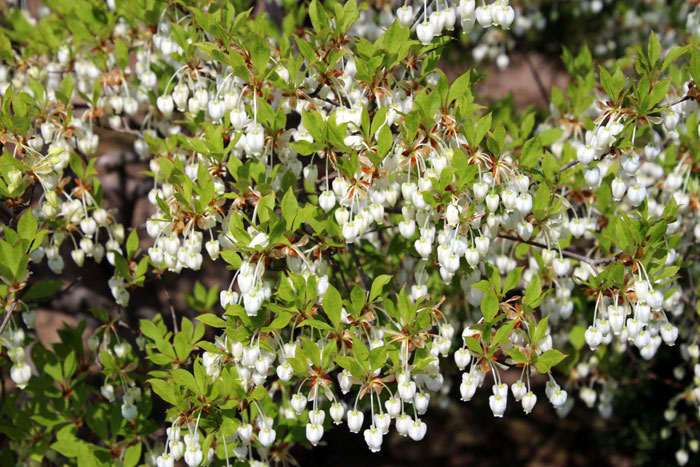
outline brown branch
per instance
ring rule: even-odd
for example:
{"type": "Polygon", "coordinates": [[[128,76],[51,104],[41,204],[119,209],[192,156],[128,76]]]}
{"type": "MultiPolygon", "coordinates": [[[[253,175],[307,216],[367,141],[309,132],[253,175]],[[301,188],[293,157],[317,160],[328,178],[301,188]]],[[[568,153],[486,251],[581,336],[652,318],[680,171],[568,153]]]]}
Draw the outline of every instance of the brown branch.
{"type": "Polygon", "coordinates": [[[170,295],[168,291],[164,286],[163,290],[166,296],[168,303],[172,320],[173,322],[173,328],[174,334],[177,334],[179,331],[177,323],[175,311],[173,306],[172,303],[170,295]]]}
{"type": "Polygon", "coordinates": [[[0,325],[0,336],[4,330],[9,322],[13,314],[19,300],[16,297],[9,310],[6,314],[1,324],[0,325]]]}
{"type": "Polygon", "coordinates": [[[669,104],[668,103],[668,107],[672,107],[676,105],[692,99],[694,98],[689,95],[687,95],[683,97],[669,104]]]}
{"type": "MultiPolygon", "coordinates": [[[[124,117],[123,115],[122,120],[124,130],[123,132],[134,135],[142,139],[144,138],[144,136],[142,132],[133,128],[131,128],[131,124],[136,122],[132,119],[128,119],[125,115],[124,117]]],[[[118,131],[120,130],[115,130],[118,131]]]]}
{"type": "Polygon", "coordinates": [[[353,243],[348,244],[348,248],[358,269],[363,285],[367,291],[369,288],[370,287],[368,278],[365,273],[362,267],[354,247],[353,243]]]}
{"type": "Polygon", "coordinates": [[[687,95],[683,97],[682,97],[671,103],[664,106],[663,104],[659,103],[654,106],[650,111],[659,111],[663,110],[664,107],[669,107],[669,108],[689,100],[694,100],[693,96],[687,95]]]}
{"type": "MultiPolygon", "coordinates": [[[[310,93],[306,93],[306,96],[310,99],[318,99],[335,106],[340,107],[341,103],[345,104],[342,99],[342,94],[340,93],[336,94],[338,98],[340,103],[337,103],[330,100],[319,95],[322,88],[323,88],[323,84],[319,84],[315,90],[310,93]]],[[[347,107],[350,107],[349,102],[347,107]]]]}
{"type": "Polygon", "coordinates": [[[410,31],[414,31],[417,26],[426,18],[426,14],[423,11],[429,11],[433,6],[434,1],[431,1],[429,5],[427,5],[427,10],[425,4],[421,5],[417,10],[414,17],[414,21],[410,27],[410,31]]]}
{"type": "MultiPolygon", "coordinates": [[[[561,255],[589,264],[597,274],[598,272],[595,266],[599,264],[605,264],[613,262],[617,260],[619,255],[616,255],[612,257],[595,259],[591,258],[566,250],[561,250],[561,255]]],[[[505,239],[518,242],[523,243],[543,249],[550,249],[548,246],[538,242],[531,241],[508,235],[498,235],[499,238],[505,239]]]]}
{"type": "Polygon", "coordinates": [[[570,162],[563,166],[558,170],[558,173],[561,173],[572,167],[577,164],[578,164],[578,160],[577,159],[570,161],[570,162]]]}
{"type": "Polygon", "coordinates": [[[549,103],[549,96],[536,68],[532,62],[528,53],[524,53],[524,58],[527,63],[534,78],[540,93],[546,105],[550,104],[549,103]]]}

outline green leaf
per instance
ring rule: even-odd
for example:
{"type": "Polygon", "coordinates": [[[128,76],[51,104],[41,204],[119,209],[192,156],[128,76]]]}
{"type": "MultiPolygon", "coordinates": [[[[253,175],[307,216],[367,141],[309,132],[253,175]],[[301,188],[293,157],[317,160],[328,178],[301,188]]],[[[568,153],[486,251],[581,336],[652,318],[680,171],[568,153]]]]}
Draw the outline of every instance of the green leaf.
{"type": "Polygon", "coordinates": [[[667,52],[662,65],[661,70],[664,71],[676,60],[681,56],[687,52],[687,46],[676,46],[667,52]]]}
{"type": "Polygon", "coordinates": [[[325,25],[325,27],[329,26],[325,23],[325,11],[322,5],[319,5],[318,0],[312,0],[309,6],[309,18],[311,21],[314,30],[318,32],[322,30],[325,25]]]}
{"type": "Polygon", "coordinates": [[[126,451],[124,455],[123,466],[126,467],[135,467],[138,463],[141,456],[142,445],[141,441],[130,446],[126,451]]]}
{"type": "Polygon", "coordinates": [[[447,101],[447,105],[448,105],[457,99],[465,94],[470,85],[471,79],[471,73],[467,72],[462,75],[455,80],[451,86],[449,90],[447,101]]]}
{"type": "Polygon", "coordinates": [[[493,287],[489,281],[484,279],[483,279],[478,282],[472,285],[472,287],[486,294],[493,292],[493,287]]]}
{"type": "Polygon", "coordinates": [[[652,31],[650,37],[648,44],[648,55],[650,66],[653,68],[659,59],[661,52],[661,46],[659,40],[654,31],[652,31]]]}
{"type": "Polygon", "coordinates": [[[543,146],[539,135],[536,136],[526,141],[523,147],[520,160],[520,166],[527,168],[533,167],[542,156],[543,152],[543,146]]]}
{"type": "Polygon", "coordinates": [[[360,364],[364,369],[369,369],[369,351],[365,345],[360,338],[357,337],[353,339],[353,353],[355,357],[360,364]]]}
{"type": "Polygon", "coordinates": [[[89,427],[102,439],[109,439],[109,433],[107,419],[108,415],[107,406],[100,404],[90,404],[85,412],[85,419],[89,427]]]}
{"type": "Polygon", "coordinates": [[[535,113],[531,112],[524,117],[521,123],[520,136],[522,139],[529,137],[531,132],[534,127],[535,121],[535,113]]]}
{"type": "Polygon", "coordinates": [[[288,358],[287,360],[294,370],[295,374],[305,374],[307,370],[307,365],[308,367],[305,351],[301,348],[297,347],[294,358],[288,358]]]}
{"type": "Polygon", "coordinates": [[[116,251],[114,249],[113,251],[115,263],[115,266],[117,270],[124,279],[130,282],[131,280],[131,275],[129,267],[127,262],[123,256],[116,251]]]}
{"type": "Polygon", "coordinates": [[[539,321],[535,326],[530,328],[532,333],[531,339],[531,343],[534,345],[538,344],[545,336],[547,332],[548,324],[548,317],[545,317],[539,321]]]}
{"type": "Polygon", "coordinates": [[[322,369],[330,369],[331,364],[334,360],[334,358],[337,354],[338,349],[337,346],[337,342],[334,340],[329,340],[325,347],[323,349],[321,355],[322,359],[321,364],[322,369]]]}
{"type": "Polygon", "coordinates": [[[476,125],[475,138],[473,142],[470,142],[472,146],[478,146],[484,137],[487,133],[491,126],[492,115],[490,113],[480,119],[476,125]]]}
{"type": "Polygon", "coordinates": [[[369,354],[370,370],[374,371],[375,370],[382,367],[386,361],[387,357],[387,354],[385,346],[382,346],[372,349],[369,354]]]}
{"type": "Polygon", "coordinates": [[[335,361],[339,366],[349,371],[354,377],[358,379],[362,379],[364,375],[364,371],[362,367],[356,360],[351,357],[347,356],[336,356],[335,361]]]}
{"type": "Polygon", "coordinates": [[[393,54],[398,52],[400,47],[410,38],[408,28],[402,27],[398,21],[395,21],[387,30],[384,35],[384,45],[386,51],[393,54]]]}
{"type": "Polygon", "coordinates": [[[401,320],[401,325],[412,325],[415,318],[416,311],[410,299],[403,288],[398,294],[397,301],[397,306],[401,320]]]}
{"type": "Polygon", "coordinates": [[[554,180],[555,176],[556,165],[556,161],[550,152],[547,151],[544,156],[542,163],[542,169],[545,176],[547,180],[554,180]]]}
{"type": "Polygon", "coordinates": [[[559,363],[567,356],[555,349],[552,349],[545,352],[541,355],[539,357],[536,364],[537,370],[541,373],[545,374],[550,372],[552,367],[556,366],[559,363]]]}
{"type": "Polygon", "coordinates": [[[252,62],[255,69],[258,74],[263,75],[265,72],[269,59],[270,53],[270,49],[268,45],[264,39],[260,37],[256,37],[251,48],[250,53],[252,62]]]}
{"type": "Polygon", "coordinates": [[[321,367],[321,362],[320,350],[316,343],[305,337],[301,337],[303,344],[303,350],[306,355],[312,362],[316,366],[321,367]]]}
{"type": "Polygon", "coordinates": [[[700,52],[694,50],[690,61],[689,68],[690,72],[693,79],[696,83],[700,83],[700,52]]]}
{"type": "Polygon", "coordinates": [[[521,364],[525,364],[529,362],[528,358],[519,350],[515,348],[513,348],[505,350],[505,353],[515,361],[521,364]]]}
{"type": "Polygon", "coordinates": [[[384,157],[389,151],[393,143],[393,138],[392,133],[388,125],[384,125],[379,132],[379,135],[377,139],[377,155],[380,157],[384,157]]]}
{"type": "Polygon", "coordinates": [[[67,381],[71,379],[77,368],[77,364],[76,355],[75,351],[71,350],[69,354],[68,354],[63,362],[63,371],[64,377],[67,381]]]}
{"type": "Polygon", "coordinates": [[[18,93],[11,96],[11,100],[13,109],[16,117],[25,117],[27,113],[27,106],[25,100],[22,95],[24,93],[18,93]]]}
{"type": "Polygon", "coordinates": [[[8,63],[12,62],[13,58],[12,53],[12,46],[10,41],[5,34],[0,31],[0,57],[4,61],[8,63]]]}
{"type": "Polygon", "coordinates": [[[548,146],[560,139],[563,133],[563,130],[559,128],[550,128],[539,133],[538,135],[543,146],[548,146]]]}
{"type": "Polygon", "coordinates": [[[600,187],[597,191],[597,196],[596,203],[600,211],[606,213],[612,207],[611,202],[612,198],[611,183],[611,177],[606,177],[600,187]]]}
{"type": "Polygon", "coordinates": [[[60,290],[63,284],[62,281],[54,279],[40,281],[34,284],[23,294],[21,298],[23,302],[39,301],[54,295],[60,290]]]}
{"type": "MultiPolygon", "coordinates": [[[[323,143],[326,139],[327,125],[322,116],[316,111],[302,111],[302,123],[304,127],[313,138],[315,143],[323,143]]],[[[318,144],[314,152],[322,148],[322,144],[318,144]]],[[[302,140],[297,143],[303,142],[302,140]]]]}
{"type": "Polygon", "coordinates": [[[574,348],[578,350],[582,348],[585,342],[585,327],[580,325],[574,325],[569,332],[569,339],[574,348]]]}
{"type": "Polygon", "coordinates": [[[198,316],[197,320],[209,326],[217,328],[223,328],[227,327],[227,324],[224,320],[212,313],[205,313],[198,316]]]}
{"type": "Polygon", "coordinates": [[[280,312],[275,318],[267,327],[263,328],[263,332],[268,332],[274,329],[280,329],[285,328],[292,318],[292,314],[288,312],[280,312]]]}
{"type": "Polygon", "coordinates": [[[333,285],[329,285],[328,289],[324,295],[323,300],[323,307],[331,322],[336,329],[340,327],[340,321],[342,313],[342,299],[339,292],[333,285]]]}
{"type": "Polygon", "coordinates": [[[499,306],[499,299],[493,291],[485,295],[481,303],[481,310],[485,320],[488,323],[492,322],[498,312],[499,306]]]}
{"type": "Polygon", "coordinates": [[[618,68],[612,78],[612,89],[613,94],[611,97],[616,100],[618,99],[624,88],[626,81],[626,76],[622,72],[620,68],[618,68]]]}
{"type": "Polygon", "coordinates": [[[391,275],[381,275],[376,277],[373,282],[371,288],[370,294],[369,301],[372,302],[378,297],[380,296],[385,285],[391,281],[392,277],[391,275]]]}
{"type": "Polygon", "coordinates": [[[147,337],[153,340],[162,339],[165,333],[165,330],[161,331],[155,323],[151,320],[141,319],[139,322],[141,332],[147,337]]]}
{"type": "Polygon", "coordinates": [[[31,210],[32,209],[27,209],[23,215],[20,218],[17,225],[17,232],[20,238],[30,240],[35,237],[38,226],[38,224],[31,210]]]}
{"type": "Polygon", "coordinates": [[[502,294],[505,296],[508,292],[516,287],[520,281],[522,276],[523,267],[517,267],[510,272],[506,278],[502,294]]]}
{"type": "Polygon", "coordinates": [[[322,330],[332,330],[333,328],[328,324],[324,321],[319,320],[315,319],[307,319],[298,325],[303,326],[309,326],[322,330]]]}
{"type": "Polygon", "coordinates": [[[282,210],[283,217],[285,220],[288,229],[292,227],[293,222],[298,210],[298,203],[291,186],[287,191],[282,200],[281,206],[282,210]]]}
{"type": "Polygon", "coordinates": [[[50,447],[68,458],[77,457],[82,441],[75,437],[72,431],[76,428],[73,424],[68,424],[58,431],[56,435],[56,441],[50,447]]]}
{"type": "Polygon", "coordinates": [[[546,214],[547,207],[549,206],[549,202],[551,194],[551,189],[547,183],[541,183],[535,195],[533,202],[533,206],[532,210],[535,218],[539,219],[543,219],[546,214]]]}
{"type": "Polygon", "coordinates": [[[359,316],[365,304],[366,294],[361,288],[357,286],[353,286],[351,293],[351,302],[352,306],[353,316],[359,316]]]}
{"type": "Polygon", "coordinates": [[[466,157],[462,151],[456,150],[453,155],[452,164],[456,170],[457,184],[457,188],[459,189],[463,187],[474,179],[478,170],[476,164],[470,165],[466,157]]]}
{"type": "Polygon", "coordinates": [[[491,342],[492,352],[503,344],[508,341],[508,337],[510,334],[515,324],[515,321],[511,320],[499,327],[494,336],[491,342]]]}
{"type": "Polygon", "coordinates": [[[471,352],[475,354],[480,356],[484,354],[483,349],[477,338],[473,336],[472,336],[465,338],[465,343],[471,352]]]}
{"type": "Polygon", "coordinates": [[[123,70],[128,65],[129,59],[129,53],[128,48],[124,41],[117,37],[114,44],[114,50],[117,61],[117,67],[123,70]]]}
{"type": "Polygon", "coordinates": [[[242,261],[241,257],[232,250],[224,250],[220,252],[220,256],[224,259],[224,261],[236,269],[240,268],[242,261]]]}
{"type": "Polygon", "coordinates": [[[181,368],[179,369],[172,370],[172,380],[176,383],[187,388],[194,394],[200,395],[200,389],[197,383],[193,374],[186,370],[181,368]]]}
{"type": "Polygon", "coordinates": [[[671,83],[671,79],[668,79],[657,82],[654,86],[649,95],[647,103],[648,108],[652,108],[662,100],[667,94],[671,83]]]}
{"type": "Polygon", "coordinates": [[[139,244],[139,240],[137,230],[133,229],[129,235],[127,239],[126,245],[127,251],[127,257],[132,258],[138,248],[139,244]]]}
{"type": "Polygon", "coordinates": [[[535,274],[527,286],[525,294],[524,303],[530,306],[534,306],[534,305],[538,300],[541,296],[542,292],[542,288],[541,281],[538,275],[535,274]]]}

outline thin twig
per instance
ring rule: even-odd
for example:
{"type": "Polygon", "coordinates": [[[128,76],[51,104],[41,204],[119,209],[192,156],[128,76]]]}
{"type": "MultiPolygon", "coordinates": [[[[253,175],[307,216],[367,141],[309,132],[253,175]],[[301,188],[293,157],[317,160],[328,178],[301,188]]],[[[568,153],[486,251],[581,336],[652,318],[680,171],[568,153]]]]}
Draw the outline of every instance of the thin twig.
{"type": "MultiPolygon", "coordinates": [[[[597,274],[598,272],[595,266],[599,264],[605,264],[613,262],[618,259],[618,254],[612,257],[595,259],[591,258],[566,250],[561,250],[561,255],[584,262],[590,265],[597,274]]],[[[527,244],[533,246],[543,249],[549,249],[548,246],[541,243],[527,240],[508,235],[497,235],[500,238],[527,244]]]]}
{"type": "Polygon", "coordinates": [[[693,307],[695,304],[691,302],[691,297],[695,296],[696,288],[692,272],[692,268],[687,268],[686,270],[688,274],[689,286],[684,292],[681,297],[681,300],[687,305],[693,307]]]}
{"type": "Polygon", "coordinates": [[[134,135],[142,139],[144,138],[144,136],[142,132],[133,128],[131,128],[131,124],[133,121],[129,119],[125,116],[122,117],[123,128],[126,133],[134,135]]]}
{"type": "Polygon", "coordinates": [[[558,173],[561,173],[579,163],[577,159],[574,159],[559,169],[558,173]]]}
{"type": "Polygon", "coordinates": [[[83,276],[81,275],[76,278],[66,286],[60,290],[50,297],[34,302],[41,304],[50,302],[60,297],[66,293],[78,283],[82,280],[83,276]]]}
{"type": "Polygon", "coordinates": [[[523,54],[536,82],[537,86],[544,101],[547,106],[549,103],[549,97],[545,87],[537,70],[532,62],[528,53],[527,52],[523,54]]]}
{"type": "Polygon", "coordinates": [[[396,225],[383,225],[385,226],[381,226],[371,229],[368,230],[364,233],[367,234],[377,232],[379,232],[397,227],[396,225]]]}
{"type": "Polygon", "coordinates": [[[683,97],[669,104],[668,103],[668,107],[672,107],[676,105],[692,99],[694,98],[689,95],[687,95],[683,97]]]}
{"type": "Polygon", "coordinates": [[[426,14],[425,12],[424,14],[424,10],[429,11],[433,6],[434,1],[435,0],[431,1],[429,5],[427,5],[427,10],[425,7],[425,3],[418,9],[417,10],[415,14],[414,21],[410,28],[411,31],[413,31],[417,28],[418,24],[422,23],[421,16],[423,16],[425,20],[426,14]]]}
{"type": "Polygon", "coordinates": [[[334,106],[339,107],[340,107],[340,104],[331,100],[312,93],[308,95],[309,99],[318,99],[334,106]]]}
{"type": "Polygon", "coordinates": [[[8,312],[3,319],[2,323],[0,325],[0,335],[1,335],[9,322],[17,305],[19,299],[15,298],[8,312]]]}
{"type": "MultiPolygon", "coordinates": [[[[675,101],[668,104],[658,103],[651,108],[649,112],[663,111],[667,107],[669,108],[689,100],[694,100],[694,96],[686,95],[684,97],[680,98],[675,101]]],[[[661,145],[663,148],[663,141],[661,145]]]]}
{"type": "Polygon", "coordinates": [[[168,291],[164,286],[163,290],[167,298],[173,324],[173,328],[174,334],[177,334],[179,331],[177,323],[175,311],[173,306],[172,303],[170,295],[168,291]]]}
{"type": "MultiPolygon", "coordinates": [[[[342,101],[342,93],[337,93],[337,96],[340,102],[341,103],[337,103],[332,101],[319,95],[322,88],[323,88],[323,84],[319,84],[316,89],[311,92],[306,94],[308,98],[312,99],[318,99],[335,106],[340,108],[341,104],[345,105],[342,101]]],[[[346,107],[350,107],[349,103],[347,103],[346,107]]]]}
{"type": "Polygon", "coordinates": [[[349,292],[350,288],[349,289],[348,283],[345,277],[344,273],[337,260],[333,259],[331,259],[330,264],[333,271],[335,275],[339,277],[343,284],[345,288],[345,290],[349,292]]]}
{"type": "Polygon", "coordinates": [[[355,262],[359,272],[364,287],[368,290],[369,288],[369,281],[364,271],[354,248],[354,244],[351,243],[347,246],[355,262]]]}

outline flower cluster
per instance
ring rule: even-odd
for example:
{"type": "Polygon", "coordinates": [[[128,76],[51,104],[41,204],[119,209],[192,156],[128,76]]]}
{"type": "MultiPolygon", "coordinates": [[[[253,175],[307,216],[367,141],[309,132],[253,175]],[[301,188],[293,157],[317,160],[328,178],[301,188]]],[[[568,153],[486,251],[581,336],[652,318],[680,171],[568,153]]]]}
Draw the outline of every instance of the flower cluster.
{"type": "MultiPolygon", "coordinates": [[[[700,415],[700,372],[695,294],[700,233],[699,113],[700,50],[669,35],[651,38],[625,62],[596,67],[589,49],[562,57],[572,79],[565,90],[553,89],[548,112],[518,111],[505,105],[490,113],[475,93],[476,69],[451,82],[435,64],[446,35],[457,27],[469,35],[477,25],[486,31],[473,55],[498,55],[497,64],[505,69],[504,30],[520,36],[544,20],[537,8],[517,10],[506,1],[414,2],[376,12],[355,3],[320,5],[289,12],[280,37],[268,34],[269,20],[236,10],[232,3],[141,6],[129,0],[94,7],[94,16],[78,15],[93,39],[63,22],[73,11],[69,5],[36,21],[20,8],[11,8],[17,29],[0,32],[0,90],[2,94],[0,192],[10,213],[0,241],[4,320],[0,330],[21,410],[45,413],[91,391],[98,400],[84,416],[98,441],[71,426],[56,429],[52,454],[31,452],[34,460],[50,457],[140,460],[143,442],[146,462],[162,467],[182,460],[192,467],[236,458],[254,465],[287,461],[293,444],[318,445],[333,424],[361,434],[371,452],[379,451],[393,424],[397,434],[420,442],[429,432],[423,416],[436,401],[447,402],[451,389],[469,402],[481,386],[492,386],[488,404],[495,418],[507,415],[510,395],[529,414],[543,396],[563,417],[577,399],[610,417],[620,381],[615,366],[629,354],[641,373],[664,345],[679,348],[682,362],[673,372],[683,391],[671,401],[664,418],[686,438],[675,459],[682,465],[699,448],[694,420],[700,415]],[[53,274],[62,274],[68,253],[77,267],[107,259],[114,310],[90,309],[98,323],[83,350],[79,328],[51,351],[38,344],[25,353],[34,306],[60,292],[55,280],[37,281],[44,257],[53,274]],[[147,180],[148,220],[128,233],[104,198],[99,161],[102,134],[127,135],[147,180]],[[199,313],[196,322],[169,314],[141,320],[136,330],[117,313],[130,310],[131,290],[165,278],[224,267],[231,272],[209,291],[197,282],[187,304],[199,313]],[[50,29],[67,34],[62,44],[26,46],[20,32],[50,29]],[[166,414],[152,414],[151,393],[167,404],[166,414]],[[3,46],[6,33],[26,54],[3,46]],[[100,387],[91,387],[90,371],[100,371],[100,387]],[[503,382],[506,371],[521,375],[509,386],[503,382]],[[109,436],[101,426],[112,407],[109,436]]],[[[10,435],[22,456],[28,453],[35,437],[30,429],[10,435]]],[[[581,11],[601,12],[605,1],[582,2],[581,11]]],[[[694,10],[685,23],[688,34],[696,33],[698,13],[694,10]]],[[[75,419],[70,407],[53,419],[75,419]]]]}

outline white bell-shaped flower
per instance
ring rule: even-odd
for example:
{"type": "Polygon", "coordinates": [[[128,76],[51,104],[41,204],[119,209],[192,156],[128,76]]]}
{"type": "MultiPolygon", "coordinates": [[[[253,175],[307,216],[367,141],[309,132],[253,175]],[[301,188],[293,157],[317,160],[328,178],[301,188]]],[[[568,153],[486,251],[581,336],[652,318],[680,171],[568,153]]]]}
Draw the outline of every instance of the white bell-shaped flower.
{"type": "Polygon", "coordinates": [[[383,440],[383,435],[381,430],[374,426],[372,426],[364,431],[364,438],[371,452],[376,452],[380,451],[383,440]]]}
{"type": "Polygon", "coordinates": [[[347,417],[348,427],[350,431],[354,433],[358,433],[362,426],[364,419],[364,413],[353,409],[347,412],[347,417]]]}
{"type": "Polygon", "coordinates": [[[424,21],[419,24],[416,29],[417,36],[420,42],[424,45],[429,45],[435,35],[435,27],[433,23],[424,21]]]}

